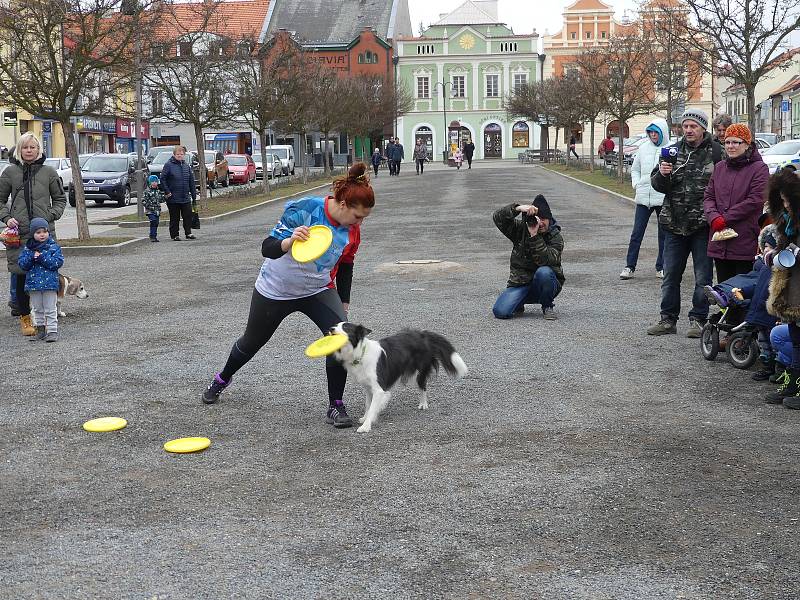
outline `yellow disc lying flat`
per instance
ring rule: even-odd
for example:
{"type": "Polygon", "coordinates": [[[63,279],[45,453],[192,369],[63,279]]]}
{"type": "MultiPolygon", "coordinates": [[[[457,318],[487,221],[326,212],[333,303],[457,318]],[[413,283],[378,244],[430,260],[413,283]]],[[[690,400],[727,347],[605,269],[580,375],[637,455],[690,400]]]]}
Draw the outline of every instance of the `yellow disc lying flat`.
{"type": "Polygon", "coordinates": [[[119,430],[127,426],[127,422],[125,419],[117,417],[103,417],[90,420],[83,424],[83,429],[90,432],[106,432],[119,430]]]}
{"type": "Polygon", "coordinates": [[[188,437],[186,438],[180,438],[169,441],[164,444],[164,448],[167,452],[176,453],[189,453],[201,451],[209,447],[211,443],[210,439],[203,437],[188,437]]]}
{"type": "Polygon", "coordinates": [[[332,354],[344,346],[348,341],[348,336],[341,334],[327,335],[317,340],[308,346],[305,350],[306,357],[314,358],[324,357],[332,354]]]}
{"type": "Polygon", "coordinates": [[[291,250],[292,256],[296,261],[301,263],[310,262],[319,258],[327,251],[331,244],[333,239],[333,234],[330,228],[324,225],[314,225],[309,228],[309,239],[305,241],[295,241],[292,245],[291,250]]]}

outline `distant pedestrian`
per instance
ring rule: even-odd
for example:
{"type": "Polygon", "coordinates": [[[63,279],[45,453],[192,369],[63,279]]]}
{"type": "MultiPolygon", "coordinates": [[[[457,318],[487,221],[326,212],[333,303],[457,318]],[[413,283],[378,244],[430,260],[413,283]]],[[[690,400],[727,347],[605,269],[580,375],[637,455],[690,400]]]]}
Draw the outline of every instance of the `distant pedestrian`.
{"type": "Polygon", "coordinates": [[[424,172],[424,164],[427,158],[427,150],[420,139],[418,139],[413,152],[413,158],[415,161],[416,170],[416,174],[419,175],[424,172]]]}
{"type": "Polygon", "coordinates": [[[728,127],[733,124],[731,116],[725,113],[720,113],[712,120],[713,132],[713,139],[721,144],[724,144],[725,137],[725,133],[728,127]]]}
{"type": "Polygon", "coordinates": [[[462,145],[462,151],[464,156],[467,161],[469,170],[471,168],[472,162],[474,154],[475,148],[474,144],[472,142],[470,138],[462,145]]]}
{"type": "Polygon", "coordinates": [[[601,142],[599,150],[599,156],[602,158],[606,158],[610,153],[614,152],[616,146],[611,134],[609,133],[605,139],[601,142]]]}
{"type": "Polygon", "coordinates": [[[157,233],[160,220],[161,203],[165,201],[164,193],[159,188],[160,181],[157,175],[150,175],[148,178],[148,188],[144,191],[142,203],[147,217],[150,224],[150,233],[149,235],[151,242],[158,242],[157,233]]]}
{"type": "Polygon", "coordinates": [[[173,151],[173,156],[165,163],[160,177],[161,187],[165,193],[166,202],[170,217],[169,228],[170,237],[174,241],[181,241],[179,234],[180,219],[183,219],[183,225],[186,239],[192,240],[197,239],[191,230],[192,216],[192,202],[196,200],[196,186],[194,176],[191,167],[185,160],[186,150],[185,146],[176,146],[173,151]]]}
{"type": "Polygon", "coordinates": [[[391,137],[390,138],[386,148],[386,156],[388,164],[389,171],[389,175],[391,176],[395,175],[395,171],[393,159],[392,157],[395,144],[395,138],[391,137]]]}
{"type": "Polygon", "coordinates": [[[399,177],[401,163],[404,158],[404,148],[398,138],[391,150],[391,154],[388,159],[394,163],[394,175],[399,177]]]}
{"type": "Polygon", "coordinates": [[[459,171],[463,163],[463,154],[461,150],[462,149],[456,148],[455,153],[454,151],[453,157],[455,164],[459,171]]]}
{"type": "Polygon", "coordinates": [[[50,235],[48,220],[37,216],[30,221],[30,229],[33,235],[27,241],[19,256],[18,265],[26,273],[25,282],[25,292],[29,294],[34,316],[35,337],[30,341],[41,340],[48,342],[56,342],[58,338],[58,320],[57,301],[59,285],[59,269],[63,266],[64,260],[61,248],[50,235]]]}
{"type": "Polygon", "coordinates": [[[375,148],[373,154],[371,158],[371,162],[374,172],[374,173],[377,178],[379,168],[383,158],[380,152],[380,148],[375,148]]]}
{"type": "Polygon", "coordinates": [[[36,217],[44,217],[48,222],[48,230],[51,236],[55,238],[55,221],[62,217],[66,204],[66,199],[59,175],[52,167],[45,165],[41,142],[33,133],[27,132],[20,137],[12,155],[9,159],[10,163],[0,175],[0,219],[6,226],[18,229],[21,246],[16,248],[6,248],[6,255],[9,272],[17,279],[16,294],[22,334],[30,337],[36,333],[31,321],[30,298],[25,289],[25,273],[20,267],[18,261],[23,246],[34,236],[30,228],[31,220],[36,217]]]}
{"type": "Polygon", "coordinates": [[[576,159],[580,158],[576,151],[576,145],[577,141],[575,135],[570,136],[569,145],[569,150],[568,154],[570,154],[574,155],[576,159]]]}

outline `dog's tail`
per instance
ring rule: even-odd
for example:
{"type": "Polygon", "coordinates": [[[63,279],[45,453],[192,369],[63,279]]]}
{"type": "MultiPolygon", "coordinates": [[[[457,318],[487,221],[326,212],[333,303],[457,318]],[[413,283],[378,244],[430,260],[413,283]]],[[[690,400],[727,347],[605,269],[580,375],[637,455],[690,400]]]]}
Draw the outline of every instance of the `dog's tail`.
{"type": "Polygon", "coordinates": [[[423,331],[422,333],[431,351],[433,357],[436,362],[441,364],[450,375],[458,377],[465,377],[468,373],[468,367],[450,342],[445,338],[439,334],[429,331],[423,331]]]}

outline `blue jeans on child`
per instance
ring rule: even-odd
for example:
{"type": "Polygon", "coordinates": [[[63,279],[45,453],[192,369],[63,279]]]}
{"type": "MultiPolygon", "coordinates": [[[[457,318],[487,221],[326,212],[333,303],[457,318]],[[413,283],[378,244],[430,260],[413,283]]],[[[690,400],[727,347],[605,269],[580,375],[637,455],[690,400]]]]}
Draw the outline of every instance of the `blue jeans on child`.
{"type": "Polygon", "coordinates": [[[789,328],[788,324],[783,324],[775,327],[771,330],[769,338],[772,348],[777,356],[777,360],[786,366],[792,365],[792,345],[789,333],[789,328]]]}
{"type": "Polygon", "coordinates": [[[10,301],[15,304],[17,303],[17,277],[10,277],[10,301]]]}
{"type": "Polygon", "coordinates": [[[665,232],[664,255],[664,266],[665,274],[661,288],[661,316],[675,322],[679,319],[681,300],[681,282],[690,254],[693,261],[695,283],[691,309],[687,316],[701,322],[705,322],[708,316],[709,306],[702,287],[712,284],[713,260],[707,256],[708,240],[708,229],[704,227],[688,236],[665,232]]]}
{"type": "Polygon", "coordinates": [[[493,313],[496,318],[503,319],[511,318],[516,310],[526,304],[541,304],[543,309],[553,306],[553,300],[561,291],[560,285],[554,271],[550,267],[544,266],[537,269],[531,282],[527,285],[507,288],[500,294],[493,307],[493,313]]]}
{"type": "Polygon", "coordinates": [[[160,218],[158,214],[154,213],[146,213],[150,224],[150,233],[149,235],[150,239],[157,239],[157,232],[159,224],[160,218]]]}
{"type": "Polygon", "coordinates": [[[634,272],[638,262],[638,258],[642,241],[646,231],[651,214],[655,212],[657,216],[656,222],[658,229],[658,253],[655,267],[657,272],[663,270],[664,230],[658,222],[658,216],[661,210],[661,206],[651,207],[647,207],[643,205],[637,204],[635,210],[634,224],[630,239],[626,262],[626,266],[634,272]]]}

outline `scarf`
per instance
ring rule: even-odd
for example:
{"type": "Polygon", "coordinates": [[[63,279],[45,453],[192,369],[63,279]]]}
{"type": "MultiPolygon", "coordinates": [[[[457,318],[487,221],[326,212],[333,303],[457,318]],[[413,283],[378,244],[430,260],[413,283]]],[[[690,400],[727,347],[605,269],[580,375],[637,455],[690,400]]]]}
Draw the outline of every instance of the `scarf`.
{"type": "Polygon", "coordinates": [[[788,211],[784,211],[782,216],[786,223],[784,231],[785,235],[790,239],[794,237],[795,231],[788,211]]]}

